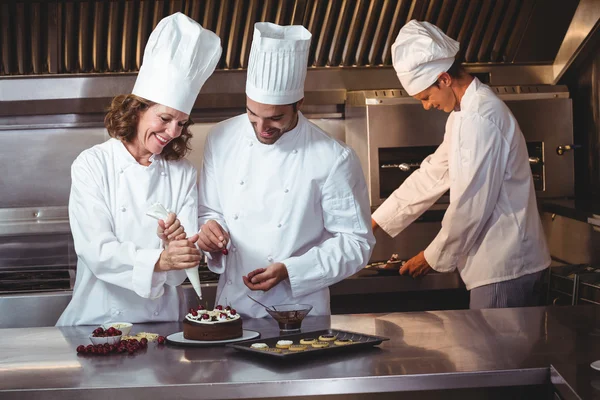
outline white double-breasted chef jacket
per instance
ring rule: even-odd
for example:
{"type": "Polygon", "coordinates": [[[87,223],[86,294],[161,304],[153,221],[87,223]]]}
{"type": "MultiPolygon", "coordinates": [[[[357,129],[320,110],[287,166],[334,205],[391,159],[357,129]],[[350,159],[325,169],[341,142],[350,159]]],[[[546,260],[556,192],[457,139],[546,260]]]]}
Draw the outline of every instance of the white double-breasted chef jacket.
{"type": "Polygon", "coordinates": [[[299,113],[298,125],[292,130],[287,132],[273,145],[264,145],[258,141],[247,115],[240,115],[216,125],[206,140],[203,168],[199,185],[199,211],[200,225],[213,218],[230,233],[229,254],[225,256],[218,254],[209,255],[208,267],[220,275],[216,303],[231,305],[245,316],[262,317],[267,315],[265,310],[248,298],[248,294],[267,305],[305,303],[314,306],[311,315],[330,315],[329,286],[353,274],[366,265],[375,241],[370,224],[370,210],[366,185],[359,161],[350,148],[330,137],[299,113]],[[241,277],[258,268],[264,268],[276,261],[286,265],[290,277],[268,291],[252,291],[244,285],[241,277]]]}
{"type": "Polygon", "coordinates": [[[197,172],[188,160],[166,161],[158,155],[151,156],[151,166],[141,166],[118,139],[111,139],[82,152],[74,162],[71,169],[72,181],[69,203],[69,217],[77,258],[77,271],[72,300],[58,321],[56,325],[85,325],[121,321],[131,322],[174,321],[182,319],[177,287],[186,279],[185,271],[154,272],[154,267],[163,249],[161,241],[156,234],[157,221],[145,214],[150,205],[160,201],[169,211],[175,212],[188,233],[197,231],[197,172]]]}
{"type": "Polygon", "coordinates": [[[414,221],[450,188],[450,203],[442,222],[442,229],[425,251],[425,258],[435,271],[446,272],[458,269],[467,289],[517,278],[546,269],[551,261],[539,215],[525,139],[515,118],[508,108],[490,89],[475,77],[460,102],[460,111],[453,111],[448,118],[444,140],[435,153],[425,159],[421,165],[373,214],[373,218],[382,229],[393,237],[414,221]]]}

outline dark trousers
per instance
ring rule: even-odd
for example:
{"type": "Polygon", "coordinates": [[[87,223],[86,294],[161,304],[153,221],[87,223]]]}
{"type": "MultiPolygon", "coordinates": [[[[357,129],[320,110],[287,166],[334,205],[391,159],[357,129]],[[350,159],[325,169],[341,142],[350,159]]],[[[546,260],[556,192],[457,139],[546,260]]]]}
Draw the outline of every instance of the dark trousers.
{"type": "Polygon", "coordinates": [[[541,288],[541,282],[544,271],[532,273],[515,279],[505,281],[482,286],[475,288],[470,291],[470,309],[499,308],[522,307],[535,306],[539,305],[541,288]]]}

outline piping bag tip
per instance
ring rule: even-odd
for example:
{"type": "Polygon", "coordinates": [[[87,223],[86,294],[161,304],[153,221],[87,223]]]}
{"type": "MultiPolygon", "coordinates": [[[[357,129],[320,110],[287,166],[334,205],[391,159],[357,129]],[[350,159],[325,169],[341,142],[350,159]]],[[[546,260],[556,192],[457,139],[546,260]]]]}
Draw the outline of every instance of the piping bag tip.
{"type": "Polygon", "coordinates": [[[193,267],[195,268],[190,268],[185,270],[189,280],[200,300],[201,299],[202,299],[200,280],[198,272],[198,267],[193,267]]]}

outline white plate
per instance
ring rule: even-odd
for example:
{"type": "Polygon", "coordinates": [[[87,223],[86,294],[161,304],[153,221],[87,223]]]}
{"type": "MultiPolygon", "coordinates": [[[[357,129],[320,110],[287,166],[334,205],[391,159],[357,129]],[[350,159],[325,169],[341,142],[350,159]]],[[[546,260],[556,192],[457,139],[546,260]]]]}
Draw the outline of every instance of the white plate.
{"type": "Polygon", "coordinates": [[[166,337],[167,342],[175,345],[186,346],[209,346],[220,345],[254,339],[260,337],[260,333],[255,331],[249,330],[243,330],[243,335],[240,337],[232,339],[215,341],[206,341],[192,340],[184,338],[183,332],[174,333],[166,337]]]}
{"type": "Polygon", "coordinates": [[[599,360],[592,362],[590,366],[594,369],[600,371],[600,360],[599,360]]]}

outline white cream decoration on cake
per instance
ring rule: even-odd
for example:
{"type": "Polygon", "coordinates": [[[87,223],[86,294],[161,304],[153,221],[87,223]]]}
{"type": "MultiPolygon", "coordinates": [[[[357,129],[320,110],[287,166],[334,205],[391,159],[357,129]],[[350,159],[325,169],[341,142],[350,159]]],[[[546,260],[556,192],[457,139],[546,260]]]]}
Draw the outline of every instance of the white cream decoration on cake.
{"type": "Polygon", "coordinates": [[[205,324],[209,324],[224,323],[239,319],[240,315],[233,309],[228,310],[224,309],[220,310],[216,309],[211,311],[204,310],[200,310],[196,311],[197,315],[195,317],[192,313],[188,313],[185,318],[189,321],[197,323],[205,324]],[[208,318],[206,319],[202,316],[207,314],[208,318]]]}

